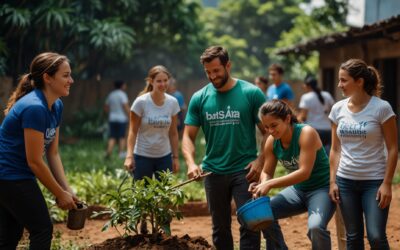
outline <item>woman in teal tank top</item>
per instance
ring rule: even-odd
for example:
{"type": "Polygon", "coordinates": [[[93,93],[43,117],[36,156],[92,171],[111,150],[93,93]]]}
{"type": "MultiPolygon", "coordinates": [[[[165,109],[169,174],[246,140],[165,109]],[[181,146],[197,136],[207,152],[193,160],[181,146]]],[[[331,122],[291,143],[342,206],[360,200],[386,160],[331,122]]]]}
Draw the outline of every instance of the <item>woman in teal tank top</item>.
{"type": "Polygon", "coordinates": [[[269,228],[262,232],[267,241],[267,249],[287,249],[278,221],[280,219],[308,212],[308,231],[307,235],[311,241],[312,249],[331,249],[331,240],[327,225],[332,217],[336,207],[329,197],[329,161],[327,155],[317,132],[314,128],[304,124],[298,124],[296,117],[285,102],[278,100],[273,100],[262,105],[259,112],[260,118],[269,134],[262,151],[264,162],[263,172],[258,183],[250,184],[250,191],[257,197],[267,195],[272,188],[287,187],[271,199],[271,206],[275,221],[269,228]],[[278,161],[287,169],[288,174],[277,178],[273,178],[278,161]]]}

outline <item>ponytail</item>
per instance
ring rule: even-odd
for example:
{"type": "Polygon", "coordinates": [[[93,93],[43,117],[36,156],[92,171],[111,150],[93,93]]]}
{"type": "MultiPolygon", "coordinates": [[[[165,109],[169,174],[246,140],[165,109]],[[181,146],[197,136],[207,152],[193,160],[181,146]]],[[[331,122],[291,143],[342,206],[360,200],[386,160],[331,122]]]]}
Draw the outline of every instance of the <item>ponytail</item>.
{"type": "Polygon", "coordinates": [[[349,59],[349,60],[341,64],[340,69],[345,70],[352,78],[356,80],[360,78],[364,78],[364,84],[363,86],[364,90],[368,95],[380,97],[382,92],[382,84],[380,76],[377,70],[372,66],[367,65],[363,60],[359,59],[349,59]]]}
{"type": "Polygon", "coordinates": [[[153,90],[153,86],[148,82],[146,82],[146,84],[145,88],[137,95],[140,96],[147,93],[152,91],[153,90]]]}
{"type": "Polygon", "coordinates": [[[4,114],[7,115],[10,110],[15,103],[17,101],[24,96],[30,92],[35,88],[34,83],[32,80],[32,76],[30,73],[22,76],[20,79],[17,87],[11,95],[7,103],[7,105],[4,111],[4,114]]]}
{"type": "Polygon", "coordinates": [[[308,76],[307,78],[306,76],[305,83],[306,85],[311,87],[312,90],[316,93],[319,100],[322,105],[326,104],[325,103],[325,101],[321,93],[321,91],[317,85],[317,81],[314,77],[310,76],[308,76]]]}

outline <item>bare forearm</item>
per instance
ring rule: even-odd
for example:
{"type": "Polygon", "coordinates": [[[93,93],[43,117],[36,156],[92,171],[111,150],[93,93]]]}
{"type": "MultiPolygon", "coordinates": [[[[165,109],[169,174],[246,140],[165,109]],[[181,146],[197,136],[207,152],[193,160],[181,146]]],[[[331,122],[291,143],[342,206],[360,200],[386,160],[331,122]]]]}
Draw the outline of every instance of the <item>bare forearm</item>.
{"type": "Polygon", "coordinates": [[[172,133],[170,136],[170,142],[173,156],[176,157],[180,156],[179,155],[179,137],[177,131],[176,133],[172,133]]]}
{"type": "Polygon", "coordinates": [[[57,197],[61,196],[64,191],[63,187],[59,184],[52,174],[50,170],[43,161],[39,162],[39,161],[34,163],[30,163],[30,167],[32,171],[42,184],[56,197],[57,197]]]}
{"type": "Polygon", "coordinates": [[[386,168],[384,180],[384,183],[392,184],[393,177],[397,166],[398,155],[397,150],[398,150],[397,148],[393,148],[388,151],[387,165],[386,168]]]}
{"type": "Polygon", "coordinates": [[[330,163],[330,183],[335,183],[336,181],[336,175],[339,163],[339,158],[340,160],[339,153],[331,151],[329,159],[330,163]]]}
{"type": "Polygon", "coordinates": [[[67,179],[65,175],[64,169],[59,153],[52,155],[47,155],[47,160],[51,171],[54,177],[58,183],[64,190],[66,190],[70,191],[70,188],[67,179]]]}
{"type": "Polygon", "coordinates": [[[195,162],[194,160],[195,158],[195,146],[192,140],[191,139],[184,136],[182,142],[182,153],[187,165],[189,166],[196,163],[195,162]]]}
{"type": "Polygon", "coordinates": [[[300,183],[308,179],[309,178],[309,174],[307,172],[300,169],[299,169],[287,175],[280,177],[272,179],[273,178],[268,179],[269,185],[272,188],[277,188],[286,187],[300,183]]]}

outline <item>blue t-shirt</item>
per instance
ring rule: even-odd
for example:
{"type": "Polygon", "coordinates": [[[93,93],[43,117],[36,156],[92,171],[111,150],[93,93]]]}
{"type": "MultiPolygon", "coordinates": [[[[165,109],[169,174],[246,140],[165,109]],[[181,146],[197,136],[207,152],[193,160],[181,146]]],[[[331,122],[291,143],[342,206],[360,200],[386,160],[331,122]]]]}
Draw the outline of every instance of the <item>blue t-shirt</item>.
{"type": "Polygon", "coordinates": [[[183,95],[180,91],[176,91],[173,93],[170,94],[175,97],[177,99],[179,106],[181,109],[184,108],[185,104],[183,95]]]}
{"type": "Polygon", "coordinates": [[[55,137],[57,128],[61,120],[63,105],[62,101],[58,98],[49,111],[47,101],[42,91],[38,89],[36,89],[24,96],[15,103],[6,116],[0,128],[0,179],[7,180],[34,179],[35,176],[28,165],[26,156],[24,136],[24,128],[30,128],[43,133],[45,150],[47,149],[55,137]]]}
{"type": "Polygon", "coordinates": [[[275,84],[273,84],[267,88],[267,101],[270,101],[276,99],[281,100],[283,99],[292,100],[294,99],[294,95],[292,90],[289,84],[288,84],[284,82],[279,85],[280,86],[275,86],[275,84]]]}

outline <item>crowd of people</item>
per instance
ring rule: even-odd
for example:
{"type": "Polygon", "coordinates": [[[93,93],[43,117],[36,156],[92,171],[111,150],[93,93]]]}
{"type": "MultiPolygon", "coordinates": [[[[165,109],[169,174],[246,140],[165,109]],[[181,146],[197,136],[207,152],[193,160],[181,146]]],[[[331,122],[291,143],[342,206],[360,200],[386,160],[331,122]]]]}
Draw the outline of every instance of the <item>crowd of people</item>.
{"type": "MultiPolygon", "coordinates": [[[[253,83],[233,77],[231,73],[231,61],[227,50],[221,46],[212,46],[205,49],[200,58],[208,83],[193,94],[187,107],[170,71],[164,65],[157,65],[149,69],[144,88],[128,107],[127,82],[118,80],[114,82],[114,89],[106,98],[104,109],[108,114],[109,134],[105,157],[109,158],[117,144],[119,156],[124,159],[124,165],[135,181],[152,176],[158,178],[161,171],[178,172],[180,167],[179,154],[179,142],[189,178],[201,179],[205,172],[213,173],[204,177],[204,186],[212,223],[212,240],[216,249],[234,249],[231,227],[231,199],[238,208],[253,198],[269,195],[273,188],[284,188],[271,198],[271,207],[274,218],[273,224],[257,233],[240,224],[240,249],[260,249],[261,235],[266,239],[267,249],[288,249],[279,223],[279,219],[308,212],[308,235],[313,249],[331,249],[331,238],[327,226],[337,207],[341,210],[346,231],[347,249],[364,249],[364,224],[371,249],[390,249],[386,233],[386,227],[392,195],[392,181],[397,163],[398,146],[396,116],[388,102],[380,98],[381,83],[378,71],[359,59],[351,59],[340,64],[338,87],[345,98],[335,103],[330,93],[321,90],[315,77],[308,75],[304,81],[304,91],[297,108],[294,101],[295,93],[285,79],[282,65],[272,64],[268,69],[268,77],[258,76],[253,83]],[[195,161],[196,139],[201,129],[205,138],[205,154],[201,162],[195,161]],[[287,170],[287,174],[278,177],[274,175],[278,163],[287,170]]],[[[37,178],[56,198],[56,204],[63,209],[76,209],[79,201],[67,182],[58,148],[59,128],[63,107],[60,97],[68,96],[73,82],[68,57],[48,52],[40,54],[33,59],[29,73],[22,76],[16,89],[9,99],[0,131],[0,249],[15,249],[25,227],[30,235],[30,249],[50,249],[53,228],[46,203],[36,181],[37,178]]],[[[146,233],[145,217],[141,223],[141,232],[146,233]]],[[[169,225],[165,225],[164,232],[170,234],[169,225]]]]}

